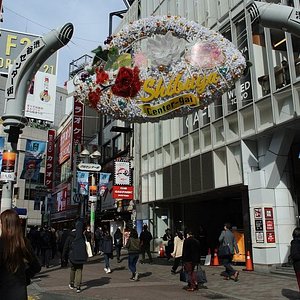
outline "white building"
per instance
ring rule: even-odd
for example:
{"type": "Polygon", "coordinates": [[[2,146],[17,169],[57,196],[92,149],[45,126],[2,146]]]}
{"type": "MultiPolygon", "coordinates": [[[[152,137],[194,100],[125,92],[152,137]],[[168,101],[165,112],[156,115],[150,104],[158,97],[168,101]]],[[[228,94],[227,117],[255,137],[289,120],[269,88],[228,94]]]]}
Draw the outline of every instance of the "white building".
{"type": "MultiPolygon", "coordinates": [[[[256,268],[267,269],[271,266],[287,262],[292,231],[299,222],[298,214],[300,167],[299,121],[300,107],[299,99],[300,75],[299,38],[279,30],[265,28],[260,25],[258,18],[252,19],[247,9],[250,1],[226,0],[219,1],[211,0],[142,0],[134,2],[118,29],[128,22],[154,15],[179,15],[223,34],[227,39],[231,40],[253,65],[250,69],[236,84],[234,88],[204,110],[200,110],[187,117],[134,126],[135,164],[135,183],[136,199],[140,200],[137,218],[149,223],[155,237],[161,237],[166,228],[178,229],[191,228],[197,233],[200,226],[204,227],[207,239],[207,246],[213,249],[218,246],[218,238],[225,221],[230,222],[244,234],[245,249],[251,251],[253,262],[256,268]]],[[[289,1],[282,0],[282,5],[292,5],[299,8],[299,0],[289,1]]]]}

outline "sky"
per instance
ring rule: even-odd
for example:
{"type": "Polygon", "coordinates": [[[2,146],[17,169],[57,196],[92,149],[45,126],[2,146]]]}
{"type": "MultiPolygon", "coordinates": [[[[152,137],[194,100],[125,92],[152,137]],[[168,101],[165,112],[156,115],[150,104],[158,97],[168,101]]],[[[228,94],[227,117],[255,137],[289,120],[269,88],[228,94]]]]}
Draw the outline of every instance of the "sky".
{"type": "MultiPolygon", "coordinates": [[[[126,9],[123,0],[53,0],[49,1],[37,0],[3,0],[4,11],[2,24],[0,22],[0,28],[29,33],[43,36],[53,29],[56,29],[70,22],[74,25],[74,33],[70,42],[65,46],[59,50],[58,61],[57,85],[62,87],[67,79],[68,81],[69,63],[85,54],[93,55],[91,51],[104,43],[109,34],[109,13],[126,9]]],[[[113,29],[117,26],[121,19],[113,17],[113,29]]]]}

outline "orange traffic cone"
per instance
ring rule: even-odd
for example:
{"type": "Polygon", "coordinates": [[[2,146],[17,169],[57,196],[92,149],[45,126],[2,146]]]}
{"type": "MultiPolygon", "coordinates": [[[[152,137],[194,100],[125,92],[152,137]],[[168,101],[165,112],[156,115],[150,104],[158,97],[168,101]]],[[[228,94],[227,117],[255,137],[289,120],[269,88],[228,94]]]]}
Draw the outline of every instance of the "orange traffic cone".
{"type": "Polygon", "coordinates": [[[214,256],[212,262],[212,264],[210,265],[215,266],[219,266],[220,264],[219,265],[218,252],[217,254],[218,250],[219,249],[215,249],[214,252],[214,256]]]}
{"type": "Polygon", "coordinates": [[[245,271],[252,271],[254,270],[253,265],[250,254],[250,251],[247,251],[246,260],[246,268],[242,270],[245,271]]]}
{"type": "Polygon", "coordinates": [[[165,253],[164,248],[163,246],[160,246],[159,251],[159,257],[165,257],[165,253]]]}

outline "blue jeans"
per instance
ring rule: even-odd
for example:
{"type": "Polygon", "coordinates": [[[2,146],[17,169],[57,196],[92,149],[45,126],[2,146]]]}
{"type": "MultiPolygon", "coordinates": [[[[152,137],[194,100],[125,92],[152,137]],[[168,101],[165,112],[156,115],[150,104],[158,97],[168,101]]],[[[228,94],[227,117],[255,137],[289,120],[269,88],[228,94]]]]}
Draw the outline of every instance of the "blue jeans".
{"type": "Polygon", "coordinates": [[[109,255],[111,254],[107,253],[104,253],[103,256],[104,256],[105,268],[110,268],[109,259],[109,255]]]}
{"type": "Polygon", "coordinates": [[[128,266],[130,271],[134,274],[136,273],[136,265],[139,258],[139,254],[137,253],[138,254],[132,253],[134,254],[129,254],[128,257],[128,266]]]}

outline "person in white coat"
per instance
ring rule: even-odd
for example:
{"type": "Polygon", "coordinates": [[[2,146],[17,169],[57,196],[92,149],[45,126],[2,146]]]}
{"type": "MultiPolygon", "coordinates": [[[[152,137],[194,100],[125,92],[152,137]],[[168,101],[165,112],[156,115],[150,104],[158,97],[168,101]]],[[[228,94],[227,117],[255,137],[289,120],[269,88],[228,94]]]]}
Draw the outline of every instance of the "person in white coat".
{"type": "Polygon", "coordinates": [[[174,249],[172,253],[171,252],[171,256],[175,258],[174,261],[171,271],[171,274],[176,274],[176,271],[181,261],[182,255],[183,245],[184,239],[183,232],[179,231],[177,231],[174,240],[174,249]]]}

